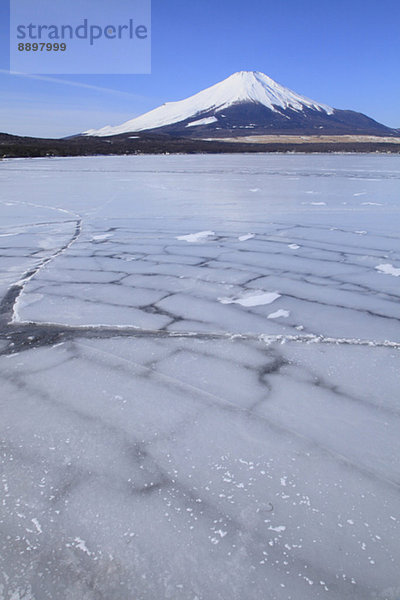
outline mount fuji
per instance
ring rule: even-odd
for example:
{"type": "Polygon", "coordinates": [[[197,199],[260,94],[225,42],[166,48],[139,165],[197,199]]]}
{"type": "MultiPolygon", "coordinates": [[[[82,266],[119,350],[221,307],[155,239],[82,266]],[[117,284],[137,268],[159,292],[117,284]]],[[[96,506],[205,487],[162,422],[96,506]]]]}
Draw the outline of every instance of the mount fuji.
{"type": "Polygon", "coordinates": [[[218,138],[273,134],[322,135],[399,135],[394,130],[379,123],[363,114],[349,110],[340,110],[304,97],[279,84],[261,72],[249,71],[240,71],[220,82],[184,100],[168,103],[117,126],[107,126],[97,130],[93,129],[83,132],[85,136],[118,136],[139,132],[149,132],[180,137],[201,138],[207,137],[218,138]]]}

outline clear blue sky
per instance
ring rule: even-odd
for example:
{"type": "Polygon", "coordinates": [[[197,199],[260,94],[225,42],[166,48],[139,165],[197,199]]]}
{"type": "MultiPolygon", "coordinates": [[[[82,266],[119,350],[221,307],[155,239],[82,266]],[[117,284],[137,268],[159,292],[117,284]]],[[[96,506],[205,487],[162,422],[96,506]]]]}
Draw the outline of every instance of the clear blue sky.
{"type": "MultiPolygon", "coordinates": [[[[153,108],[166,101],[179,100],[221,80],[238,70],[259,70],[286,86],[315,100],[340,108],[348,108],[362,112],[392,127],[400,127],[400,0],[152,0],[152,75],[79,75],[50,76],[46,79],[8,75],[8,0],[0,0],[0,131],[19,134],[57,137],[108,124],[115,125],[153,108]]],[[[123,0],[113,0],[114,5],[123,0]]]]}

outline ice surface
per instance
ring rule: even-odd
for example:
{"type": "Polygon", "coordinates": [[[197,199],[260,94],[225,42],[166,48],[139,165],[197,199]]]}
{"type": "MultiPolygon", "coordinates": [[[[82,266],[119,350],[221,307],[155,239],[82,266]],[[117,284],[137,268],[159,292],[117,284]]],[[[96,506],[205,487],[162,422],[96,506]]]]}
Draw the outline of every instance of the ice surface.
{"type": "Polygon", "coordinates": [[[52,159],[1,162],[0,229],[1,300],[0,307],[1,462],[0,483],[0,600],[196,600],[397,600],[399,596],[400,527],[399,282],[399,158],[387,156],[230,156],[226,155],[52,159]],[[305,194],[311,192],[327,205],[303,204],[305,194]]]}

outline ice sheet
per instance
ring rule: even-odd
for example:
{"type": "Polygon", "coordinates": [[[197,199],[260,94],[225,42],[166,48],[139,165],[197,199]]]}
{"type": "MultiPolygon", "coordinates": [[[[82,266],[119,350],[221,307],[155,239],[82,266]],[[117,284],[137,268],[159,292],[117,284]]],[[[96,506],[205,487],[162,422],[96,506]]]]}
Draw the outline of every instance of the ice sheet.
{"type": "Polygon", "coordinates": [[[230,156],[226,155],[52,159],[1,162],[0,231],[1,300],[0,307],[1,464],[0,485],[0,600],[152,600],[171,597],[175,600],[397,600],[399,596],[400,527],[399,282],[399,190],[399,158],[387,156],[230,156]],[[315,195],[316,202],[304,204],[306,194],[315,195]]]}

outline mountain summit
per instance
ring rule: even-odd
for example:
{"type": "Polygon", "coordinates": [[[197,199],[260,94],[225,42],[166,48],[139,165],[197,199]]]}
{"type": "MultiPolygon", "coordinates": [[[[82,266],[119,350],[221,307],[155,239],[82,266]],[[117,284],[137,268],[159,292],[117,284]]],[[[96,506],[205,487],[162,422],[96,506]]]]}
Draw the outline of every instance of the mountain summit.
{"type": "Polygon", "coordinates": [[[85,131],[84,136],[111,136],[145,131],[149,131],[187,137],[227,137],[255,134],[260,135],[281,133],[290,134],[345,134],[390,135],[394,132],[389,128],[360,113],[344,110],[338,110],[302,96],[279,84],[261,72],[251,71],[240,71],[220,82],[184,100],[167,103],[151,111],[115,127],[107,126],[101,129],[85,131]]]}

